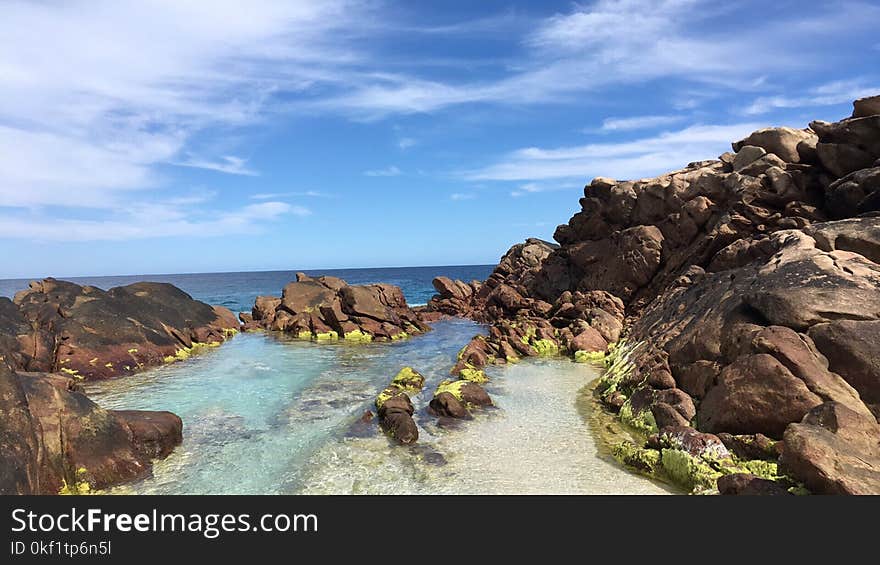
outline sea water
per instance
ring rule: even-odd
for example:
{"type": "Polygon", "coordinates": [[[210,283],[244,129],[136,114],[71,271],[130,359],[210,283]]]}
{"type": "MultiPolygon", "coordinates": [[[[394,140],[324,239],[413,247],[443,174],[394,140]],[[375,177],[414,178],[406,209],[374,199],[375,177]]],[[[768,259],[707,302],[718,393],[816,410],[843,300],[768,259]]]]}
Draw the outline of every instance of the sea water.
{"type": "MultiPolygon", "coordinates": [[[[123,378],[87,384],[88,395],[106,409],[170,410],[184,421],[184,441],[167,459],[155,463],[151,477],[107,491],[113,493],[178,494],[285,494],[308,493],[357,494],[405,493],[410,494],[663,494],[667,488],[622,468],[598,447],[588,421],[596,408],[588,386],[599,374],[595,367],[562,359],[527,359],[517,364],[489,368],[490,383],[486,385],[496,407],[478,411],[471,421],[438,420],[426,411],[436,384],[446,378],[460,348],[486,328],[466,320],[447,320],[435,323],[433,331],[400,342],[361,344],[303,342],[272,333],[246,333],[190,359],[123,378]],[[403,366],[410,366],[427,376],[425,391],[413,396],[420,436],[414,446],[398,446],[381,432],[375,422],[358,423],[379,393],[403,366]]],[[[280,294],[280,288],[295,276],[289,272],[100,278],[76,282],[105,287],[142,280],[163,280],[177,285],[196,298],[238,310],[248,310],[257,294],[280,294]]],[[[492,268],[479,267],[396,269],[327,272],[353,283],[384,282],[401,285],[410,303],[425,302],[433,293],[429,281],[439,274],[462,279],[485,278],[492,268]]],[[[27,284],[21,281],[0,283],[0,290],[8,294],[27,284]]]]}

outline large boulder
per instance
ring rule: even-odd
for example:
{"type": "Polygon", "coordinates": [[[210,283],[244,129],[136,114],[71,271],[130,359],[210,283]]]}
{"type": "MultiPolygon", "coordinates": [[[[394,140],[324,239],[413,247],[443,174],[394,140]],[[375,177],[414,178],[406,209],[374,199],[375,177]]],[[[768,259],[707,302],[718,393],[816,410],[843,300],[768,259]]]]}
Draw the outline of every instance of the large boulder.
{"type": "Polygon", "coordinates": [[[748,146],[761,148],[768,153],[772,153],[787,163],[799,163],[801,159],[797,146],[802,142],[813,140],[814,144],[817,136],[812,131],[795,129],[786,127],[774,127],[757,130],[744,139],[732,144],[734,151],[739,152],[748,146]]]}
{"type": "Polygon", "coordinates": [[[54,494],[60,492],[85,492],[118,484],[144,477],[150,473],[152,459],[167,456],[182,439],[182,424],[180,418],[168,412],[114,411],[102,409],[80,392],[66,379],[36,373],[16,374],[0,362],[0,410],[4,415],[0,425],[0,494],[54,494]]]}
{"type": "Polygon", "coordinates": [[[790,425],[785,433],[782,453],[780,461],[784,470],[803,482],[810,491],[823,494],[880,494],[880,426],[873,417],[857,413],[836,402],[829,402],[816,407],[805,416],[802,422],[790,425]]]}
{"type": "MultiPolygon", "coordinates": [[[[27,327],[26,333],[17,335],[20,344],[18,368],[33,371],[55,371],[86,379],[106,378],[130,373],[180,357],[182,352],[188,353],[195,345],[218,344],[239,329],[238,319],[226,308],[211,306],[196,300],[171,284],[143,282],[105,290],[53,279],[31,282],[30,289],[17,293],[14,302],[27,327]]],[[[0,317],[9,320],[9,313],[0,312],[0,317]]],[[[8,303],[4,303],[3,312],[10,309],[8,303]]]]}

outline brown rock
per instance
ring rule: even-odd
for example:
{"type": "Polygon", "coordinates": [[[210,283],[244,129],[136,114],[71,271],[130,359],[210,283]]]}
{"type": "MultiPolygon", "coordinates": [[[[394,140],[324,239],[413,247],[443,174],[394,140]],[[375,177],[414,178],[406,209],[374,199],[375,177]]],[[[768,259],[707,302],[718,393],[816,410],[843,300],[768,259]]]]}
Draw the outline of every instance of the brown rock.
{"type": "Polygon", "coordinates": [[[780,462],[784,470],[805,484],[810,491],[823,494],[880,494],[880,426],[875,419],[855,412],[836,402],[827,402],[813,409],[804,418],[802,422],[790,425],[785,432],[782,454],[780,462]]]}
{"type": "Polygon", "coordinates": [[[772,356],[765,354],[758,354],[739,358],[723,370],[716,386],[709,390],[702,402],[697,419],[699,428],[711,432],[727,432],[735,434],[763,433],[771,437],[780,437],[789,423],[800,421],[810,409],[822,403],[822,399],[810,391],[803,382],[772,356]]]}
{"type": "Polygon", "coordinates": [[[774,481],[763,479],[748,473],[735,473],[719,477],[717,481],[718,490],[721,495],[749,495],[772,496],[791,495],[786,489],[774,481]]]}

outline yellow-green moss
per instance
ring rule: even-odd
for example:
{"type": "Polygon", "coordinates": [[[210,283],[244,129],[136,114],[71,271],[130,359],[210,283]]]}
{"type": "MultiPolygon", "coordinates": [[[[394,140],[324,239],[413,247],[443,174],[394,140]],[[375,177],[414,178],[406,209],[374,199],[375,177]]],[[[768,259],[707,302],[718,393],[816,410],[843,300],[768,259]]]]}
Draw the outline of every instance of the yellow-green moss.
{"type": "Polygon", "coordinates": [[[223,330],[223,334],[227,339],[232,337],[239,333],[239,330],[234,328],[224,328],[223,330]]]}
{"type": "Polygon", "coordinates": [[[302,340],[311,340],[312,338],[312,332],[309,330],[301,330],[296,334],[296,338],[302,340]]]}
{"type": "Polygon", "coordinates": [[[407,339],[410,335],[405,331],[400,332],[400,333],[392,335],[391,338],[392,341],[395,341],[403,339],[407,339]]]}
{"type": "Polygon", "coordinates": [[[555,356],[559,354],[559,347],[557,343],[549,339],[539,339],[533,341],[531,345],[537,351],[538,355],[544,357],[555,356]]]}
{"type": "Polygon", "coordinates": [[[346,332],[344,335],[344,340],[354,342],[369,342],[373,340],[373,336],[372,335],[361,330],[357,329],[350,332],[346,332]]]}
{"type": "Polygon", "coordinates": [[[717,486],[717,479],[724,474],[714,468],[707,462],[701,458],[694,457],[682,450],[676,449],[663,449],[661,459],[663,470],[669,478],[693,492],[702,492],[715,490],[717,486]]]}
{"type": "Polygon", "coordinates": [[[387,387],[376,397],[375,401],[375,405],[377,409],[381,409],[385,402],[391,398],[396,396],[403,392],[402,388],[396,385],[392,384],[387,387]]]}
{"type": "Polygon", "coordinates": [[[579,350],[574,352],[574,361],[578,363],[599,363],[603,361],[605,357],[605,352],[599,351],[593,351],[579,350]]]}
{"type": "Polygon", "coordinates": [[[424,376],[417,371],[410,367],[403,367],[392,380],[391,385],[396,386],[405,391],[416,392],[420,391],[424,386],[425,380],[424,376]]]}
{"type": "Polygon", "coordinates": [[[461,389],[464,385],[468,384],[469,381],[463,380],[451,381],[453,380],[443,380],[438,386],[435,392],[435,396],[447,391],[460,401],[463,401],[461,389]]]}
{"type": "Polygon", "coordinates": [[[477,368],[469,365],[459,371],[460,378],[464,380],[476,383],[484,383],[490,380],[483,370],[477,368]]]}
{"type": "Polygon", "coordinates": [[[132,348],[128,349],[128,351],[129,354],[133,354],[138,352],[138,349],[136,348],[132,348]]]}
{"type": "Polygon", "coordinates": [[[637,413],[633,411],[630,401],[628,399],[620,409],[619,416],[621,421],[627,425],[642,433],[647,434],[658,433],[658,428],[654,416],[650,410],[643,410],[637,413]]]}
{"type": "Polygon", "coordinates": [[[316,333],[314,337],[316,341],[331,341],[338,340],[339,337],[336,331],[331,330],[327,332],[316,333]]]}
{"type": "Polygon", "coordinates": [[[74,369],[72,369],[65,367],[61,367],[59,371],[63,373],[75,377],[79,377],[80,375],[78,371],[74,369]]]}
{"type": "Polygon", "coordinates": [[[90,494],[91,490],[91,484],[86,480],[87,468],[82,467],[76,470],[74,479],[70,485],[65,479],[62,479],[62,485],[58,493],[60,495],[83,495],[90,494]]]}
{"type": "Polygon", "coordinates": [[[624,441],[613,447],[612,452],[613,456],[623,464],[651,475],[655,474],[660,467],[661,455],[658,450],[638,447],[633,442],[624,441]]]}

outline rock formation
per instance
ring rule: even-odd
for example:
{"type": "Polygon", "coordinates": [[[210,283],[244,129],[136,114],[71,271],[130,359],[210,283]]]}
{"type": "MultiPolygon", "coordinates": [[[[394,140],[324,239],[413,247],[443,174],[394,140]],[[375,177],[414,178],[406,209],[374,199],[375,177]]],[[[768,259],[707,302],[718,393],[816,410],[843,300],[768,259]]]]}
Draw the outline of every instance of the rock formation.
{"type": "Polygon", "coordinates": [[[880,412],[880,149],[880,96],[856,101],[853,116],[835,123],[814,122],[806,129],[766,128],[732,144],[733,152],[655,178],[630,181],[596,178],[585,188],[579,211],[554,233],[558,247],[532,239],[511,249],[484,285],[439,280],[429,310],[470,316],[491,326],[488,336],[473,339],[462,351],[454,374],[524,356],[566,352],[581,361],[605,359],[607,368],[599,389],[601,399],[627,423],[648,436],[688,426],[722,445],[737,445],[738,452],[708,454],[657,441],[618,449],[620,458],[645,471],[660,471],[693,489],[715,489],[718,476],[737,475],[719,485],[728,493],[776,492],[761,479],[795,492],[803,487],[818,493],[880,493],[880,439],[876,419],[880,412]],[[755,445],[757,437],[779,446],[771,450],[742,448],[755,445]]]}
{"type": "Polygon", "coordinates": [[[242,316],[246,329],[265,329],[285,332],[299,339],[328,340],[343,339],[353,341],[394,340],[425,332],[431,329],[414,310],[410,309],[400,288],[389,284],[350,285],[336,277],[324,276],[313,278],[298,272],[296,281],[285,286],[281,297],[262,296],[257,298],[251,314],[242,316]]]}
{"type": "Polygon", "coordinates": [[[182,421],[170,412],[104,410],[86,397],[79,384],[82,380],[123,376],[141,369],[187,357],[194,348],[220,343],[239,328],[231,311],[199,302],[169,284],[139,283],[106,291],[51,279],[31,283],[30,288],[17,294],[13,301],[0,297],[0,414],[0,494],[30,494],[83,493],[148,476],[152,459],[165,457],[182,441],[182,421]]]}
{"type": "Polygon", "coordinates": [[[11,302],[5,298],[0,298],[0,329],[13,366],[20,370],[63,373],[83,379],[99,379],[119,376],[185,357],[195,348],[219,344],[238,330],[239,324],[232,312],[225,308],[211,306],[193,299],[187,294],[170,284],[145,282],[104,290],[49,278],[31,283],[29,289],[19,292],[11,302]]]}

